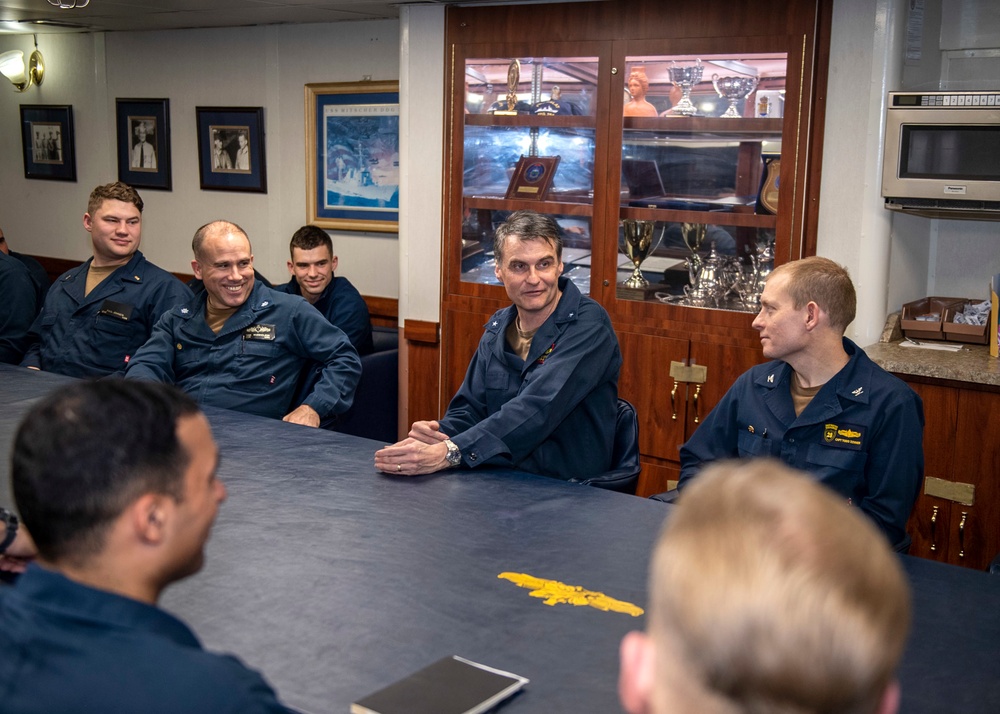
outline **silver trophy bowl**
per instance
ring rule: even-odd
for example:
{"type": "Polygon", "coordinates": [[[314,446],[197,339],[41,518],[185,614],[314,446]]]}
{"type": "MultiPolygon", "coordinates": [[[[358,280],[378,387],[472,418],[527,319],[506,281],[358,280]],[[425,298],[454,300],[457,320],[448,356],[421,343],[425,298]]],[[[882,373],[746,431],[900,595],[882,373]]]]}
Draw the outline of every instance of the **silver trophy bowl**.
{"type": "Polygon", "coordinates": [[[722,117],[727,118],[741,118],[742,114],[736,107],[738,102],[744,100],[756,89],[758,82],[758,76],[734,76],[720,77],[715,73],[712,77],[713,86],[720,97],[728,100],[729,105],[722,117]]]}
{"type": "Polygon", "coordinates": [[[697,114],[697,109],[690,100],[690,94],[693,87],[701,81],[703,69],[700,59],[696,59],[694,65],[683,66],[672,61],[668,71],[671,82],[682,90],[682,99],[671,109],[674,114],[686,116],[693,116],[697,114]]]}

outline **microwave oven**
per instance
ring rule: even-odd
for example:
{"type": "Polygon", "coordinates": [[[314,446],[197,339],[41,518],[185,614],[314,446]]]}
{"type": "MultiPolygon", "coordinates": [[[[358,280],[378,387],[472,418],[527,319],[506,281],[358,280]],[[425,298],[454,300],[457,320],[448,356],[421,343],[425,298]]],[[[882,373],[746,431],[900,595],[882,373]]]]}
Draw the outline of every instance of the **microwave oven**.
{"type": "Polygon", "coordinates": [[[966,218],[984,220],[1000,220],[1000,91],[964,92],[889,92],[887,103],[884,140],[882,190],[886,208],[934,218],[966,218]]]}

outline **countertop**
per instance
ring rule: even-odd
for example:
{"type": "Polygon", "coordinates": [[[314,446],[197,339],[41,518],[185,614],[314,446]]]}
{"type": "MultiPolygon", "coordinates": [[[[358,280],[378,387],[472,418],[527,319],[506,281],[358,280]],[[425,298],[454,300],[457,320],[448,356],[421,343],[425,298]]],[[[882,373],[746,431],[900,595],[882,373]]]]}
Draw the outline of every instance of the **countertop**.
{"type": "Polygon", "coordinates": [[[900,375],[908,375],[964,382],[974,385],[988,385],[1000,387],[1000,359],[990,356],[988,346],[982,345],[963,345],[961,350],[954,352],[928,349],[912,346],[903,346],[902,334],[899,329],[899,313],[893,313],[888,318],[880,342],[865,347],[865,352],[877,364],[887,371],[900,375]]]}

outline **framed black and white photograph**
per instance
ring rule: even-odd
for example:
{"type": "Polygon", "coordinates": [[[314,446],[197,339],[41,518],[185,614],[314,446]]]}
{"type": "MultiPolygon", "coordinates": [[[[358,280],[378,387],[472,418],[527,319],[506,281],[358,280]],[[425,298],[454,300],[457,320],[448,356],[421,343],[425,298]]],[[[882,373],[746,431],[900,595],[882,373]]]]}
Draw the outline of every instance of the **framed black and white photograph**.
{"type": "Polygon", "coordinates": [[[118,162],[118,179],[134,187],[168,190],[172,189],[169,113],[169,99],[116,99],[116,111],[118,162]]]}
{"type": "Polygon", "coordinates": [[[76,181],[75,146],[71,105],[21,105],[20,110],[24,172],[25,178],[49,180],[76,181]]]}
{"type": "Polygon", "coordinates": [[[307,84],[305,88],[307,186],[307,222],[324,228],[381,232],[397,232],[399,208],[399,83],[395,81],[307,84]]]}
{"type": "Polygon", "coordinates": [[[266,175],[263,107],[237,108],[197,107],[197,129],[201,188],[207,190],[244,191],[266,193],[266,175]]]}

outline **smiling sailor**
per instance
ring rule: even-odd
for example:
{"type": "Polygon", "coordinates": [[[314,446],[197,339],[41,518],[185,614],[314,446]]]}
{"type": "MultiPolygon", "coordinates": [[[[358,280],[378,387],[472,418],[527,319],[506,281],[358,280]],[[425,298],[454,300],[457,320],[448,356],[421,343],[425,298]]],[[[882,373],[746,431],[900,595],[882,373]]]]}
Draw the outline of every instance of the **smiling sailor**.
{"type": "Polygon", "coordinates": [[[876,366],[844,333],[856,314],[856,292],[847,271],[827,258],[811,257],[779,266],[770,274],[761,297],[761,309],[752,325],[759,333],[764,356],[772,361],[755,367],[741,375],[681,450],[682,471],[678,488],[683,489],[706,463],[723,458],[773,457],[812,475],[868,515],[898,551],[907,549],[910,540],[904,531],[923,478],[923,411],[921,399],[905,383],[876,366]]]}
{"type": "Polygon", "coordinates": [[[203,281],[207,290],[190,304],[172,309],[156,325],[150,339],[132,358],[125,377],[174,383],[202,403],[315,427],[326,417],[344,413],[351,405],[360,374],[360,359],[345,334],[331,324],[303,298],[280,293],[254,280],[252,247],[246,232],[234,223],[217,220],[198,229],[192,243],[195,259],[191,262],[195,277],[203,281]],[[296,391],[304,371],[316,366],[321,374],[310,393],[297,405],[296,391]]]}

